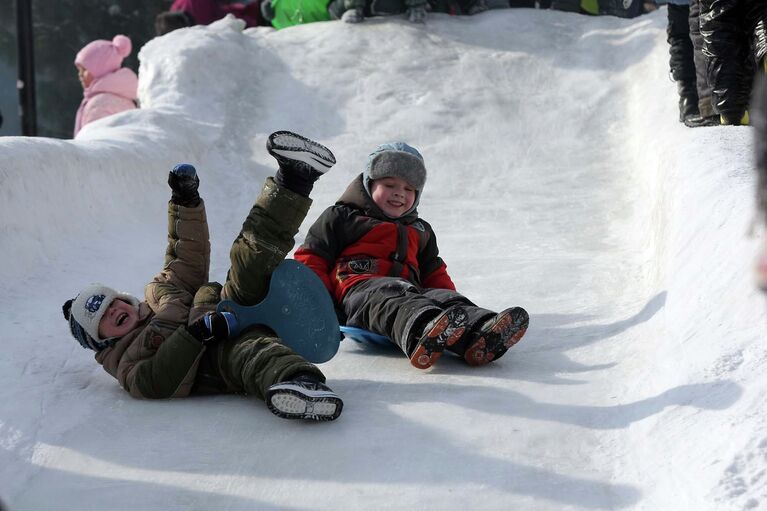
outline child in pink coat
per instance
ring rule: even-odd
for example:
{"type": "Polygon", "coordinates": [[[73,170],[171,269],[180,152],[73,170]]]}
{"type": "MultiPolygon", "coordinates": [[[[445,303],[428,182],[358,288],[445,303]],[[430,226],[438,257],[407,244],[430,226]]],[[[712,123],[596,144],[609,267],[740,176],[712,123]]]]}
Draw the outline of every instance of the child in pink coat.
{"type": "Polygon", "coordinates": [[[112,41],[102,40],[93,41],[80,50],[75,59],[75,65],[78,71],[78,76],[83,87],[84,96],[77,112],[74,133],[75,138],[83,126],[98,119],[124,111],[137,108],[137,95],[138,77],[131,69],[121,67],[124,58],[129,55],[132,49],[132,42],[126,35],[116,35],[112,41]]]}

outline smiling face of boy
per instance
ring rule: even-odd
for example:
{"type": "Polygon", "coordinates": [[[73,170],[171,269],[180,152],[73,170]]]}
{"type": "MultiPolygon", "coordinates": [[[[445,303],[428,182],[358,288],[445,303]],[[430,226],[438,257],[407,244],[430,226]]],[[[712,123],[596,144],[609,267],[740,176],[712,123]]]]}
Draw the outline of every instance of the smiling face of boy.
{"type": "Polygon", "coordinates": [[[137,309],[132,305],[120,299],[115,299],[109,306],[102,317],[99,323],[98,333],[102,339],[106,339],[116,337],[121,337],[133,330],[139,322],[139,314],[137,309]]]}
{"type": "Polygon", "coordinates": [[[413,206],[416,196],[416,190],[404,180],[398,177],[391,176],[374,180],[371,184],[371,196],[376,205],[388,216],[392,218],[398,218],[410,210],[413,206]]]}

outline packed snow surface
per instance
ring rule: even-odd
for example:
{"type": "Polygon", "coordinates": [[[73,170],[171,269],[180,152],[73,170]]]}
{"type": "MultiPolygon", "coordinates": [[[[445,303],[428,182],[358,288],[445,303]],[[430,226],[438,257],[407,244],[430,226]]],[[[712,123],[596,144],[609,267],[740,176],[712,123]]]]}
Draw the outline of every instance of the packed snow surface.
{"type": "Polygon", "coordinates": [[[234,19],[171,33],[141,48],[140,97],[143,108],[88,125],[77,140],[0,138],[0,336],[0,496],[10,511],[56,509],[111,510],[357,510],[361,509],[506,510],[746,510],[767,508],[767,306],[752,284],[751,266],[762,232],[752,230],[755,176],[749,127],[687,129],[677,121],[675,85],[669,80],[665,9],[633,20],[508,8],[465,18],[432,15],[422,27],[398,18],[370,19],[357,26],[331,21],[276,31],[260,28],[243,31],[234,19]],[[338,356],[321,367],[345,402],[344,414],[334,423],[311,424],[277,419],[262,403],[240,396],[201,397],[170,401],[135,401],[71,338],[61,312],[62,303],[93,281],[138,295],[164,262],[168,170],[177,162],[191,162],[199,169],[212,232],[212,279],[224,280],[230,243],[275,162],[264,150],[268,134],[283,128],[317,139],[333,150],[339,163],[315,186],[313,206],[297,239],[362,169],[368,153],[380,143],[404,139],[424,154],[428,176],[419,211],[435,227],[442,255],[459,290],[483,307],[498,310],[520,304],[531,313],[531,326],[523,341],[495,364],[474,369],[447,355],[430,371],[417,371],[396,351],[343,342],[338,356]]]}

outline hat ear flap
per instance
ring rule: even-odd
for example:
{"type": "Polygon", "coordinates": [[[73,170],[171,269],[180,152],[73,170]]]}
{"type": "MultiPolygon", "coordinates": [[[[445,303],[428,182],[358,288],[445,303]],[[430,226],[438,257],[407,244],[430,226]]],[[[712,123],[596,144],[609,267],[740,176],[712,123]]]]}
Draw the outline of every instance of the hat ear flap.
{"type": "Polygon", "coordinates": [[[73,301],[73,299],[68,299],[64,304],[62,308],[62,311],[64,316],[67,321],[70,319],[71,312],[71,308],[73,301]]]}

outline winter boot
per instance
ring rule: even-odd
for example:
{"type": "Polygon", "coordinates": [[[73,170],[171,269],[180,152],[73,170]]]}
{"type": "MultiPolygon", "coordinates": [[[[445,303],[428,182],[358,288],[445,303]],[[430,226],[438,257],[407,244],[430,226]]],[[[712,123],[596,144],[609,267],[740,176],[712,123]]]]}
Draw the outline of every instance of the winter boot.
{"type": "Polygon", "coordinates": [[[684,118],[684,125],[691,128],[703,127],[720,126],[720,118],[716,115],[705,117],[699,114],[684,118]]]}
{"type": "Polygon", "coordinates": [[[357,7],[359,8],[350,9],[343,13],[341,18],[344,22],[353,24],[363,22],[364,20],[364,9],[361,7],[357,7]]]}
{"type": "Polygon", "coordinates": [[[680,97],[679,102],[679,121],[684,122],[689,117],[695,116],[700,114],[698,106],[699,101],[695,82],[692,83],[679,81],[677,82],[678,88],[678,92],[680,97]]]}
{"type": "Polygon", "coordinates": [[[410,355],[410,364],[419,369],[426,369],[432,366],[439,358],[446,347],[451,346],[458,342],[466,331],[467,319],[466,311],[461,306],[453,306],[442,312],[427,324],[410,355]]]}
{"type": "Polygon", "coordinates": [[[266,402],[269,409],[273,414],[286,419],[301,419],[319,421],[332,421],[339,417],[342,411],[343,403],[340,397],[327,386],[315,375],[304,373],[289,380],[277,383],[269,387],[266,394],[266,402]]]}
{"type": "Polygon", "coordinates": [[[274,178],[278,185],[289,189],[304,196],[308,196],[316,180],[336,163],[335,157],[329,149],[318,143],[296,134],[288,131],[277,131],[270,135],[266,143],[267,151],[278,161],[279,169],[274,178]]]}
{"type": "Polygon", "coordinates": [[[526,311],[520,307],[514,307],[503,311],[487,321],[476,334],[476,339],[469,343],[464,354],[464,359],[469,365],[476,366],[484,365],[501,357],[504,353],[521,339],[525,333],[529,323],[529,317],[526,311]]]}
{"type": "Polygon", "coordinates": [[[426,20],[427,14],[426,8],[423,6],[417,6],[406,9],[406,16],[411,23],[424,24],[426,20]]]}
{"type": "Polygon", "coordinates": [[[467,15],[475,15],[482,12],[487,11],[489,7],[486,0],[476,0],[469,8],[467,11],[467,15]]]}

